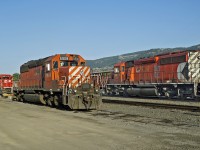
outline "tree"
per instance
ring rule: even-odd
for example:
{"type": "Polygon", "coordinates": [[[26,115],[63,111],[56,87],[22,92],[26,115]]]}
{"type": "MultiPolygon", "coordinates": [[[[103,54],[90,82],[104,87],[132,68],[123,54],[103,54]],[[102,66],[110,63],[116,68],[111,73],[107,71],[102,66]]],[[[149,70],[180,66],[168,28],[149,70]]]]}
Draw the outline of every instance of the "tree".
{"type": "Polygon", "coordinates": [[[19,81],[20,75],[19,73],[14,73],[13,76],[13,81],[19,81]]]}

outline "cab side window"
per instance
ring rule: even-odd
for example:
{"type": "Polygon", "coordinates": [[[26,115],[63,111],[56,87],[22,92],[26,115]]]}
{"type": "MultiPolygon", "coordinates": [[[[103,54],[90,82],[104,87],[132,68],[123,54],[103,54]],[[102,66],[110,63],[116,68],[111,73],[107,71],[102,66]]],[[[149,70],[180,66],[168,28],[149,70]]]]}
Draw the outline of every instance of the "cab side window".
{"type": "Polygon", "coordinates": [[[123,65],[121,69],[123,69],[120,71],[124,72],[125,71],[125,67],[123,65]]]}
{"type": "Polygon", "coordinates": [[[47,72],[51,71],[51,67],[50,63],[47,63],[46,66],[46,72],[47,72]]]}
{"type": "Polygon", "coordinates": [[[81,66],[85,66],[85,62],[81,62],[81,66]]]}
{"type": "Polygon", "coordinates": [[[119,67],[114,67],[114,73],[119,73],[119,67]]]}
{"type": "Polygon", "coordinates": [[[57,69],[58,67],[58,61],[54,61],[53,64],[53,69],[57,69]]]}

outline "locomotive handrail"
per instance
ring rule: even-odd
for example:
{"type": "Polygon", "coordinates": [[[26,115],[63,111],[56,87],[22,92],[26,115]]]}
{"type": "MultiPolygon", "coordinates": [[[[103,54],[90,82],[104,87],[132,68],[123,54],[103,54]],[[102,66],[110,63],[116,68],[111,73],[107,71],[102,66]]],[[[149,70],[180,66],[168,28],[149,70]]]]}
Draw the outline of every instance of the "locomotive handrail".
{"type": "Polygon", "coordinates": [[[62,76],[62,78],[64,78],[63,90],[62,94],[63,96],[63,104],[67,105],[66,104],[66,100],[67,92],[66,80],[67,82],[66,76],[62,76]]]}

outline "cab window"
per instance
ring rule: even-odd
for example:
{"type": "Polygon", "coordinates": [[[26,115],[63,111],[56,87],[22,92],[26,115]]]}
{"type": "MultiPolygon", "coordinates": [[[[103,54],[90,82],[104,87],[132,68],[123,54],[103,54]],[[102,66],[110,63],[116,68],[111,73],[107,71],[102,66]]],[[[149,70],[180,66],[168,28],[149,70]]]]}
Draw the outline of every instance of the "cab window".
{"type": "Polygon", "coordinates": [[[123,69],[120,71],[124,72],[125,71],[125,67],[123,65],[121,69],[123,69]]]}
{"type": "Polygon", "coordinates": [[[71,63],[70,61],[70,66],[77,66],[78,63],[76,61],[72,61],[71,63]]]}
{"type": "Polygon", "coordinates": [[[81,66],[85,66],[85,62],[81,62],[81,66]]]}
{"type": "Polygon", "coordinates": [[[61,68],[62,67],[68,66],[68,61],[61,61],[60,64],[61,68]]]}
{"type": "Polygon", "coordinates": [[[50,63],[47,63],[46,66],[46,72],[49,72],[51,69],[50,63]]]}
{"type": "Polygon", "coordinates": [[[56,69],[58,68],[58,61],[54,61],[53,64],[53,68],[56,69]]]}
{"type": "Polygon", "coordinates": [[[9,79],[9,77],[7,76],[3,76],[2,79],[9,79]]]}
{"type": "Polygon", "coordinates": [[[117,67],[114,68],[114,73],[119,73],[119,68],[117,67]]]}

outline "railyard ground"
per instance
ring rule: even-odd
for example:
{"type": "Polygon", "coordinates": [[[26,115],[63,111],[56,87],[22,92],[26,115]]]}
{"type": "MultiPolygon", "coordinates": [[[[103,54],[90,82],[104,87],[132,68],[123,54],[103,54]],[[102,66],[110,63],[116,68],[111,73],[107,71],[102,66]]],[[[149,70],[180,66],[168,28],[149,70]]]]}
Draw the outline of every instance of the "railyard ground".
{"type": "Polygon", "coordinates": [[[170,149],[177,150],[195,150],[200,149],[200,112],[195,112],[171,109],[155,109],[147,107],[110,104],[104,104],[100,110],[84,111],[78,111],[60,110],[53,108],[31,104],[16,102],[14,102],[8,99],[0,98],[0,150],[66,150],[70,149],[77,150],[123,150],[166,150],[170,149]]]}

